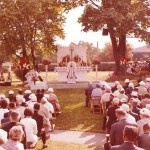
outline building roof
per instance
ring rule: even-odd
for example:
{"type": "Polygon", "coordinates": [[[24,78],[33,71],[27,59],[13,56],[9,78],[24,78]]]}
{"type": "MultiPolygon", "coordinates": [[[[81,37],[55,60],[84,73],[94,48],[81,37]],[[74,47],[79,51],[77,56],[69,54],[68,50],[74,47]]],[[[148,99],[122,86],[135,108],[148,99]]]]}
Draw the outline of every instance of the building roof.
{"type": "Polygon", "coordinates": [[[133,49],[133,53],[144,53],[142,52],[150,53],[150,45],[147,45],[133,49]]]}

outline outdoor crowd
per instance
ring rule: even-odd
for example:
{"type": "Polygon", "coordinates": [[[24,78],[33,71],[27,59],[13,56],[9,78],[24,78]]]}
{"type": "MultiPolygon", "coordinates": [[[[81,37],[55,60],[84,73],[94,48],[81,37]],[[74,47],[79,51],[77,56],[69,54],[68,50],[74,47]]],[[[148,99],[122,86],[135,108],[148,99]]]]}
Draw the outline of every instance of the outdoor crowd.
{"type": "Polygon", "coordinates": [[[88,86],[85,90],[86,100],[86,106],[88,106],[90,102],[90,100],[93,104],[91,108],[91,112],[93,108],[94,110],[94,98],[96,97],[100,97],[100,106],[104,115],[103,124],[103,129],[106,130],[107,141],[104,146],[105,150],[140,150],[144,149],[146,150],[150,150],[150,78],[146,78],[145,81],[139,80],[138,81],[137,85],[134,85],[129,79],[125,79],[125,81],[124,86],[121,85],[119,81],[115,81],[115,83],[114,87],[110,87],[107,82],[102,81],[96,84],[96,86],[94,89],[91,82],[89,82],[88,86]]]}
{"type": "Polygon", "coordinates": [[[0,150],[15,150],[34,149],[39,139],[41,139],[43,144],[43,148],[47,148],[46,142],[50,137],[50,133],[52,132],[54,128],[54,124],[56,117],[56,115],[60,113],[60,105],[57,97],[54,93],[54,92],[53,88],[49,88],[47,91],[43,90],[37,90],[35,94],[30,90],[25,90],[19,89],[17,93],[14,93],[14,91],[10,90],[7,95],[0,94],[0,119],[1,123],[0,136],[0,150]]]}

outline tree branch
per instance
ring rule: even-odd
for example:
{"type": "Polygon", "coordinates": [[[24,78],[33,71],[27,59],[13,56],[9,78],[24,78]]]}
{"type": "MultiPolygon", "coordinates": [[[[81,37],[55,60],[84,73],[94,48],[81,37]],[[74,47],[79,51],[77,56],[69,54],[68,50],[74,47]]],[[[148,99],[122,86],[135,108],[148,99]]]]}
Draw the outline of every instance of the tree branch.
{"type": "Polygon", "coordinates": [[[99,9],[100,7],[100,6],[96,4],[93,0],[89,0],[93,5],[99,9]]]}

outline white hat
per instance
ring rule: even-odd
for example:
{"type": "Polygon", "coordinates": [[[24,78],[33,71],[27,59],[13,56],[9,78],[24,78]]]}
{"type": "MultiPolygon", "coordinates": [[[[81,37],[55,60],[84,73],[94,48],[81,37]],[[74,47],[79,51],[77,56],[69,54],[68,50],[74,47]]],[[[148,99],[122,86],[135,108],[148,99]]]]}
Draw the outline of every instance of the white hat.
{"type": "Polygon", "coordinates": [[[41,103],[46,103],[47,102],[47,98],[45,97],[44,96],[41,100],[41,103]]]}
{"type": "Polygon", "coordinates": [[[54,89],[52,88],[48,88],[48,91],[53,93],[54,91],[54,89]]]}
{"type": "Polygon", "coordinates": [[[32,94],[29,95],[29,99],[31,99],[33,101],[37,101],[37,96],[36,95],[32,93],[32,94]]]}
{"type": "Polygon", "coordinates": [[[125,104],[122,104],[120,107],[120,109],[125,110],[123,111],[129,112],[129,105],[125,104]]]}
{"type": "Polygon", "coordinates": [[[150,82],[150,78],[146,78],[146,80],[145,78],[146,82],[150,82]]]}
{"type": "Polygon", "coordinates": [[[140,110],[140,114],[145,115],[146,115],[150,116],[150,112],[147,108],[143,108],[140,110]]]}
{"type": "Polygon", "coordinates": [[[7,140],[7,132],[1,129],[0,130],[0,140],[1,140],[5,143],[7,140]]]}
{"type": "Polygon", "coordinates": [[[105,86],[105,91],[107,92],[111,92],[111,87],[109,86],[105,86]]]}
{"type": "Polygon", "coordinates": [[[142,81],[138,84],[141,86],[145,86],[145,82],[142,81]]]}
{"type": "Polygon", "coordinates": [[[131,81],[129,79],[124,79],[126,80],[123,82],[128,83],[131,81]]]}
{"type": "Polygon", "coordinates": [[[117,85],[117,89],[119,90],[122,89],[122,85],[118,84],[120,85],[117,85]]]}
{"type": "Polygon", "coordinates": [[[119,85],[121,83],[119,81],[115,81],[115,85],[119,85]]]}
{"type": "Polygon", "coordinates": [[[3,99],[7,97],[3,94],[0,94],[0,99],[3,99]]]}
{"type": "Polygon", "coordinates": [[[113,98],[113,101],[112,99],[113,103],[118,104],[119,103],[119,99],[117,98],[113,98]]]}
{"type": "Polygon", "coordinates": [[[31,90],[25,90],[25,92],[23,93],[27,94],[31,94],[32,93],[31,90]]]}
{"type": "Polygon", "coordinates": [[[138,97],[138,93],[136,91],[132,91],[131,96],[135,96],[138,97]]]}
{"type": "Polygon", "coordinates": [[[134,88],[134,84],[130,82],[128,86],[134,88]]]}
{"type": "Polygon", "coordinates": [[[10,94],[14,94],[14,91],[11,90],[7,93],[10,94]]]}

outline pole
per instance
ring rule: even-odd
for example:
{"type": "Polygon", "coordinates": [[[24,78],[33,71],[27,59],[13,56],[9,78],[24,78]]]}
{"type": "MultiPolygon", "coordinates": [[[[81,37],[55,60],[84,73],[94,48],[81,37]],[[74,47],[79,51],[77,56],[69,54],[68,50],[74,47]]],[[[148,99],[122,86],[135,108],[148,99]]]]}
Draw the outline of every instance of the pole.
{"type": "Polygon", "coordinates": [[[96,73],[96,82],[98,78],[98,65],[95,65],[96,73]]]}
{"type": "Polygon", "coordinates": [[[48,79],[48,65],[45,65],[46,77],[46,82],[48,79]]]}

